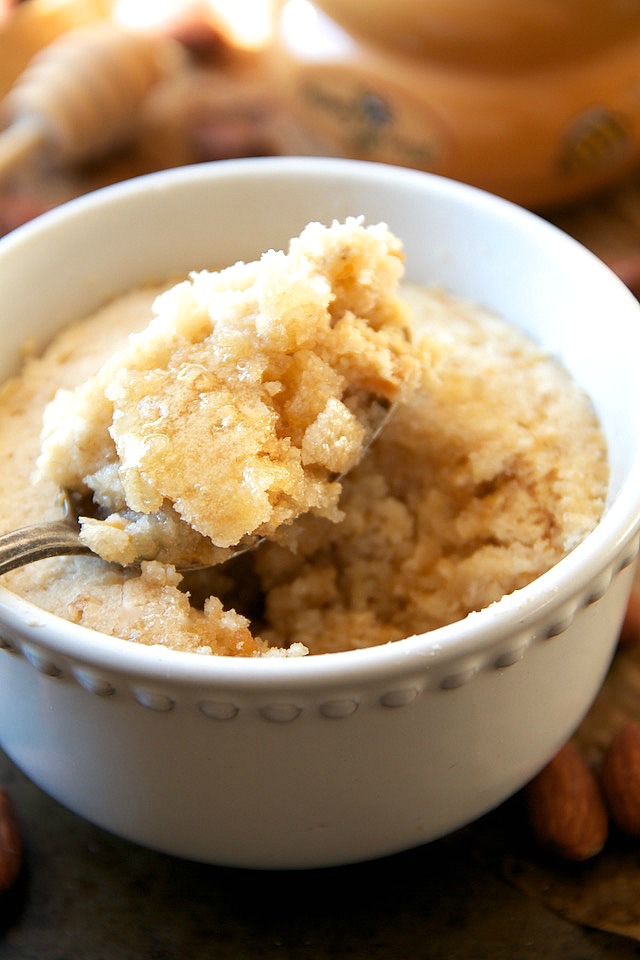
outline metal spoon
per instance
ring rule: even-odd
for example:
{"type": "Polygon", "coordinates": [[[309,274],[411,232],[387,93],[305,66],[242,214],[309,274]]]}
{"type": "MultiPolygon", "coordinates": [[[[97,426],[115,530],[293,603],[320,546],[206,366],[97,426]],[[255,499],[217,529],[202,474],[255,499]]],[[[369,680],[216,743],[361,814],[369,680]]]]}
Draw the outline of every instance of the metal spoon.
{"type": "Polygon", "coordinates": [[[41,559],[65,555],[89,555],[93,553],[79,538],[80,529],[76,513],[72,505],[70,496],[62,490],[63,516],[60,520],[42,522],[22,527],[0,536],[0,574],[41,559]]]}
{"type": "MultiPolygon", "coordinates": [[[[60,494],[64,516],[60,520],[39,522],[16,529],[0,536],[0,575],[14,569],[42,559],[66,555],[86,555],[97,556],[80,538],[80,527],[76,510],[73,503],[73,495],[63,489],[60,494]]],[[[396,407],[395,402],[384,406],[378,401],[383,412],[378,422],[373,428],[363,450],[362,457],[383,431],[396,407]]],[[[248,535],[235,547],[229,548],[223,562],[257,547],[266,538],[248,535]]],[[[341,480],[346,474],[341,474],[334,479],[341,480]]],[[[198,568],[189,566],[190,571],[198,568]]]]}

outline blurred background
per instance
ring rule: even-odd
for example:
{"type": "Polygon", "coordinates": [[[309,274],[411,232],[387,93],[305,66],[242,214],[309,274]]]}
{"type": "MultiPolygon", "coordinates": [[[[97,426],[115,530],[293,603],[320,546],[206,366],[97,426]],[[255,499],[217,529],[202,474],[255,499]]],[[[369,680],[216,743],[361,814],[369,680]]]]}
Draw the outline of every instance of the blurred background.
{"type": "Polygon", "coordinates": [[[604,258],[636,293],[640,292],[640,0],[570,0],[368,0],[126,0],[0,0],[0,233],[77,194],[137,174],[181,164],[245,156],[296,154],[345,156],[417,167],[477,185],[535,210],[567,230],[604,258]]]}

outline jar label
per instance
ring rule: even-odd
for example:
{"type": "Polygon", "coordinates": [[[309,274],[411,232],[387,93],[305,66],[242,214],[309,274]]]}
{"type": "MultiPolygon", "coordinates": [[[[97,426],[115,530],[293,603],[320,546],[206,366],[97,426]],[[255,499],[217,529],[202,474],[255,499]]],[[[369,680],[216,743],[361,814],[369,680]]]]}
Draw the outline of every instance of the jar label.
{"type": "Polygon", "coordinates": [[[412,102],[405,92],[399,93],[378,82],[368,83],[366,78],[349,76],[346,71],[338,70],[331,72],[325,69],[321,71],[305,71],[299,79],[296,94],[306,123],[317,136],[323,136],[333,141],[343,153],[351,157],[390,163],[432,171],[444,162],[446,151],[446,142],[442,121],[421,102],[412,102]]]}

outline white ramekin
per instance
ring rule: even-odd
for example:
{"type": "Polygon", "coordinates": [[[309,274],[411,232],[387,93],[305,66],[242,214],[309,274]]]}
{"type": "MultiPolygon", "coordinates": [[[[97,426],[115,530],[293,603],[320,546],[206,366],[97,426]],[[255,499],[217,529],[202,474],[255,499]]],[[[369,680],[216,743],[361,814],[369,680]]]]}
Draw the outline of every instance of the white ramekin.
{"type": "Polygon", "coordinates": [[[570,734],[589,707],[607,671],[628,596],[640,527],[640,309],[631,294],[595,256],[545,222],[517,207],[467,186],[406,169],[334,159],[269,158],[223,162],[173,170],[116,185],[74,201],[15,231],[0,242],[1,376],[14,372],[25,339],[47,340],[60,327],[141,281],[252,257],[298,233],[307,222],[364,214],[369,222],[385,221],[404,240],[410,279],[438,284],[498,311],[558,355],[591,396],[608,439],[612,475],[605,516],[585,541],[537,581],[460,623],[381,647],[307,658],[254,660],[204,657],[141,646],[98,634],[47,614],[5,590],[0,590],[0,742],[8,754],[37,784],[69,808],[123,837],[174,854],[221,864],[262,868],[314,867],[368,859],[427,842],[479,816],[520,787],[570,734]]]}

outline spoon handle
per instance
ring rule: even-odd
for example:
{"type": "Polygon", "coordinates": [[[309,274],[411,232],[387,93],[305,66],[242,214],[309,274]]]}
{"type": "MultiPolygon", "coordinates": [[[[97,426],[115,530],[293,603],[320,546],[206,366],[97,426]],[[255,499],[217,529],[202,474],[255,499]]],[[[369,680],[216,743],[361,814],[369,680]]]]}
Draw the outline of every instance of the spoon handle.
{"type": "Polygon", "coordinates": [[[60,520],[35,524],[23,527],[0,536],[0,574],[41,559],[63,555],[87,555],[93,553],[80,539],[77,531],[66,520],[60,520]]]}

